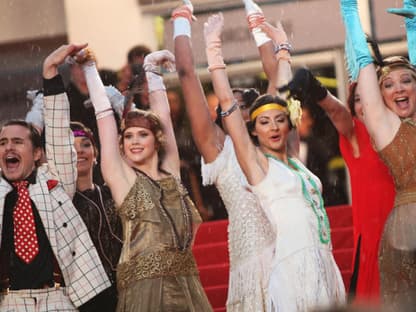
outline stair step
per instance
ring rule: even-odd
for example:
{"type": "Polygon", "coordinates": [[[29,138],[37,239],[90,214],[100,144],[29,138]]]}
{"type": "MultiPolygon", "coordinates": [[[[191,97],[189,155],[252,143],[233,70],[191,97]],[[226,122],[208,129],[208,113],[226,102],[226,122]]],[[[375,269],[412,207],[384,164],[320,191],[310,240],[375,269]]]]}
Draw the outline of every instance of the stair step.
{"type": "Polygon", "coordinates": [[[195,240],[195,245],[210,243],[221,242],[228,241],[228,220],[221,220],[217,221],[210,221],[204,222],[199,226],[195,240]]]}
{"type": "Polygon", "coordinates": [[[201,282],[204,287],[214,286],[217,285],[228,284],[229,280],[229,264],[227,263],[223,263],[221,264],[205,266],[200,266],[199,269],[199,273],[201,282]]]}
{"type": "Polygon", "coordinates": [[[346,291],[348,292],[350,285],[351,279],[353,272],[352,270],[346,270],[341,272],[345,287],[346,291]]]}
{"type": "Polygon", "coordinates": [[[353,250],[353,248],[344,248],[342,249],[334,250],[333,253],[335,260],[338,265],[338,266],[341,271],[346,270],[351,270],[352,266],[353,250]]]}
{"type": "Polygon", "coordinates": [[[350,226],[346,227],[331,228],[331,239],[334,251],[335,250],[345,248],[353,248],[353,228],[350,226]]]}
{"type": "Polygon", "coordinates": [[[226,240],[225,242],[213,243],[206,244],[194,245],[193,249],[193,253],[195,257],[198,267],[206,265],[212,265],[216,264],[229,263],[228,244],[226,240]]]}
{"type": "Polygon", "coordinates": [[[221,285],[206,287],[205,290],[207,296],[211,304],[214,309],[218,308],[222,308],[225,307],[227,298],[228,288],[228,284],[224,285],[221,285]]]}
{"type": "Polygon", "coordinates": [[[326,211],[329,219],[331,228],[334,228],[350,226],[352,225],[352,210],[350,205],[340,205],[338,206],[332,206],[326,207],[326,211]]]}

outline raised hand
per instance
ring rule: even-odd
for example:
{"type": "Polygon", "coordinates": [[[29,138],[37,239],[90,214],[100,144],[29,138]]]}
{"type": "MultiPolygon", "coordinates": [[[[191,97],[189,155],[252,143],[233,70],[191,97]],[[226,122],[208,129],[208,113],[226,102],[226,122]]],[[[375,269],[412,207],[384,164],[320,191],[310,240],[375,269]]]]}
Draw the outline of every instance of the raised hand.
{"type": "Polygon", "coordinates": [[[224,19],[222,13],[218,13],[210,16],[204,24],[204,37],[206,46],[206,50],[208,65],[208,70],[211,71],[216,69],[225,68],[225,66],[222,55],[221,44],[221,36],[224,26],[224,19]]]}
{"type": "Polygon", "coordinates": [[[174,20],[179,17],[182,17],[188,19],[190,23],[192,20],[196,20],[196,18],[193,14],[194,9],[192,4],[191,1],[187,0],[183,0],[183,5],[178,6],[180,7],[175,8],[171,15],[172,20],[174,20]]]}
{"type": "Polygon", "coordinates": [[[265,18],[262,9],[252,0],[243,0],[245,7],[246,15],[247,17],[248,27],[252,34],[257,46],[259,47],[270,41],[270,37],[266,35],[259,26],[261,24],[265,22],[265,18]]]}
{"type": "Polygon", "coordinates": [[[315,104],[319,101],[323,99],[327,96],[327,90],[313,75],[309,70],[305,68],[300,68],[295,74],[292,80],[286,85],[280,88],[279,87],[279,92],[289,91],[289,96],[302,102],[305,103],[315,104]]]}
{"type": "Polygon", "coordinates": [[[143,67],[146,73],[146,78],[148,83],[149,93],[159,90],[166,90],[161,73],[161,67],[163,67],[169,71],[175,71],[175,57],[170,51],[166,50],[162,50],[153,52],[147,55],[144,60],[143,67]]]}
{"type": "Polygon", "coordinates": [[[281,23],[279,21],[276,26],[276,27],[273,26],[269,23],[265,21],[258,26],[264,33],[266,33],[269,38],[271,38],[276,45],[279,45],[283,43],[288,43],[288,38],[286,33],[281,23]]]}
{"type": "Polygon", "coordinates": [[[171,72],[175,71],[175,58],[173,54],[169,51],[167,50],[159,50],[161,51],[156,51],[151,53],[146,56],[144,60],[143,67],[146,72],[151,72],[159,74],[161,73],[160,68],[161,67],[165,68],[167,71],[171,72]]]}
{"type": "Polygon", "coordinates": [[[224,20],[222,12],[217,14],[211,15],[208,19],[204,24],[204,37],[207,49],[208,48],[212,46],[221,45],[221,37],[224,26],[224,20]]]}
{"type": "Polygon", "coordinates": [[[68,44],[61,46],[46,57],[43,63],[43,77],[46,79],[50,79],[57,75],[58,73],[57,67],[61,64],[64,63],[65,59],[69,56],[74,55],[83,49],[88,45],[86,44],[77,45],[75,44],[68,44]]]}

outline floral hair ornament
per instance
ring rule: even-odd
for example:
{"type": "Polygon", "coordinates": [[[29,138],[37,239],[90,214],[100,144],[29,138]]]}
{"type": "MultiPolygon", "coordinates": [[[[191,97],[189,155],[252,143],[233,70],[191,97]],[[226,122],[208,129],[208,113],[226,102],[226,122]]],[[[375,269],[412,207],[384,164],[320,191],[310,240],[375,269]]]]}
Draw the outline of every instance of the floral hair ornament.
{"type": "Polygon", "coordinates": [[[293,126],[295,128],[299,126],[301,122],[302,114],[301,102],[291,97],[289,97],[286,101],[289,114],[289,117],[293,126]]]}

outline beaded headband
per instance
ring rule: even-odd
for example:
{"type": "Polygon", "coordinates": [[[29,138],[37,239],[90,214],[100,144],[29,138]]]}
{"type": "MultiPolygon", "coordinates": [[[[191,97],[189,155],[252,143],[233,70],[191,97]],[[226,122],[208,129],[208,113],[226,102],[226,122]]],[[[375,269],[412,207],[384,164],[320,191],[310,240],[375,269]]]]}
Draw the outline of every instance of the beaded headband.
{"type": "Polygon", "coordinates": [[[73,130],[73,133],[74,137],[85,137],[89,139],[93,144],[95,144],[94,139],[91,133],[88,132],[83,130],[73,130]]]}
{"type": "Polygon", "coordinates": [[[412,72],[412,76],[416,79],[416,71],[415,67],[404,58],[402,57],[396,57],[393,59],[388,63],[384,65],[377,68],[377,70],[378,80],[380,84],[386,76],[398,68],[404,68],[409,70],[412,72]]]}
{"type": "Polygon", "coordinates": [[[266,111],[275,109],[286,113],[288,114],[289,113],[288,108],[279,104],[275,103],[269,103],[261,106],[255,110],[250,114],[250,120],[252,121],[260,114],[266,111]]]}

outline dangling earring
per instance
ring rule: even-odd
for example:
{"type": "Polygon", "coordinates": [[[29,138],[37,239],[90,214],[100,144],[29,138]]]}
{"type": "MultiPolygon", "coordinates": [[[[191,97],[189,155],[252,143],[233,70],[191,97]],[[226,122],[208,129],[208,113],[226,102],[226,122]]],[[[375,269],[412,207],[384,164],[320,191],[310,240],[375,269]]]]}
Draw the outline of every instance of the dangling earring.
{"type": "Polygon", "coordinates": [[[98,164],[97,159],[94,159],[93,164],[93,166],[96,166],[98,164]]]}

